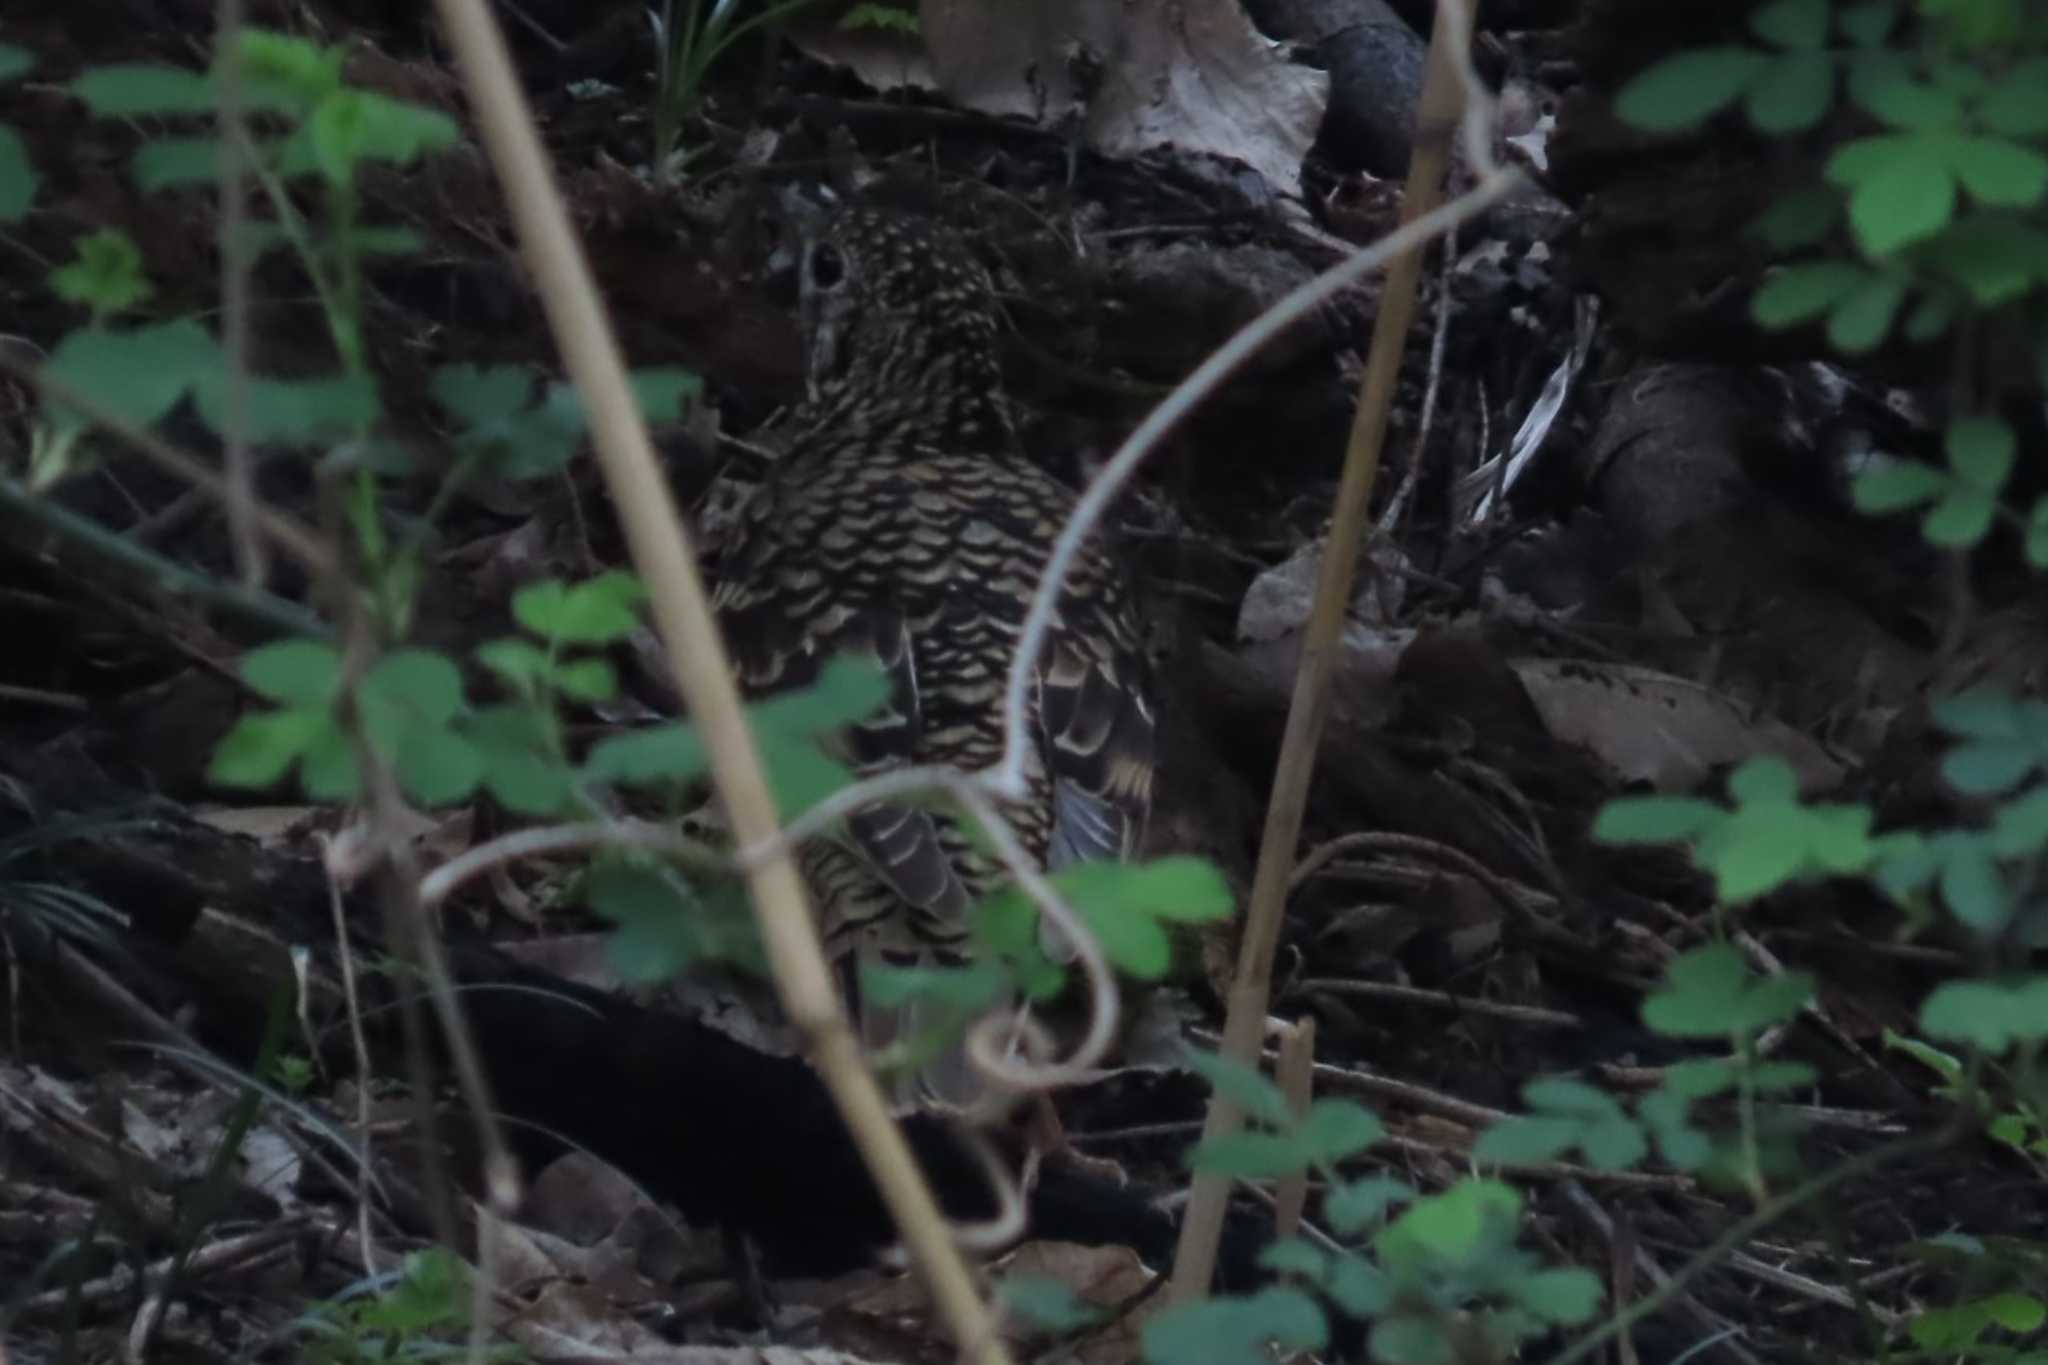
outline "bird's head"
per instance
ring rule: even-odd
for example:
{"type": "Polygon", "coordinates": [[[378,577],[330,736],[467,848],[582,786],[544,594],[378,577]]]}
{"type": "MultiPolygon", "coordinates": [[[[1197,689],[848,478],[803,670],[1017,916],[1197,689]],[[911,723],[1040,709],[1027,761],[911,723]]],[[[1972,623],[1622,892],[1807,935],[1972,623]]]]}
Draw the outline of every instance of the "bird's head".
{"type": "Polygon", "coordinates": [[[953,408],[961,395],[995,395],[1000,389],[995,306],[989,274],[956,234],[936,223],[861,206],[819,208],[808,204],[795,212],[797,298],[812,398],[911,400],[932,412],[953,408]]]}

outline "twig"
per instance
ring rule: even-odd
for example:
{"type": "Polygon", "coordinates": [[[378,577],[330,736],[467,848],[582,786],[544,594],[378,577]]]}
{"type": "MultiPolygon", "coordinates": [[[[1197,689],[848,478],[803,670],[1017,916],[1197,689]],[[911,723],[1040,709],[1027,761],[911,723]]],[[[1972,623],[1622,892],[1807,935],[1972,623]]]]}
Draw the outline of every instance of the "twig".
{"type": "MultiPolygon", "coordinates": [[[[636,566],[649,587],[654,623],[691,714],[702,728],[716,785],[739,843],[752,846],[775,834],[777,815],[703,588],[641,420],[583,255],[563,209],[502,38],[483,0],[436,0],[460,67],[486,148],[506,188],[508,204],[547,315],[590,419],[593,442],[636,566]]],[[[986,1365],[1009,1365],[1009,1355],[945,1226],[939,1208],[864,1061],[817,938],[799,873],[786,850],[748,870],[749,887],[784,1013],[801,1033],[962,1355],[986,1365]]]]}
{"type": "Polygon", "coordinates": [[[182,565],[125,537],[47,497],[34,496],[14,480],[0,474],[0,503],[42,523],[69,541],[154,581],[165,591],[221,606],[261,624],[297,635],[324,637],[332,633],[324,622],[295,603],[237,583],[226,583],[182,565]]]}
{"type": "Polygon", "coordinates": [[[1377,531],[1383,537],[1391,536],[1396,530],[1419,481],[1438,408],[1438,399],[1451,310],[1453,273],[1457,262],[1457,234],[1454,227],[1442,237],[1438,300],[1421,411],[1407,468],[1377,523],[1377,531]]]}
{"type": "MultiPolygon", "coordinates": [[[[364,1271],[373,1276],[378,1274],[376,1249],[369,1218],[370,1200],[369,1195],[372,1130],[370,1103],[371,1087],[364,1082],[372,1073],[341,886],[331,864],[332,839],[323,832],[319,837],[344,994],[345,1012],[357,1067],[357,1139],[362,1145],[355,1190],[357,1225],[364,1271]]],[[[429,913],[423,902],[421,912],[429,913]]],[[[298,995],[304,1000],[303,988],[298,995]]]]}
{"type": "Polygon", "coordinates": [[[247,155],[243,116],[243,84],[240,42],[243,18],[243,0],[218,0],[216,87],[219,123],[223,131],[219,167],[222,339],[226,376],[223,431],[224,507],[238,578],[247,588],[259,588],[267,575],[262,545],[256,531],[253,464],[248,433],[249,403],[248,357],[250,252],[245,238],[246,210],[244,172],[247,155]]]}
{"type": "Polygon", "coordinates": [[[1769,1199],[1729,1227],[1661,1284],[1658,1291],[1614,1313],[1604,1324],[1549,1361],[1547,1365],[1570,1365],[1593,1356],[1608,1342],[1656,1310],[1747,1241],[1795,1209],[1823,1195],[1847,1181],[1866,1175],[1892,1162],[1937,1151],[1966,1135],[1973,1127],[1968,1110],[1959,1110],[1956,1117],[1931,1134],[1891,1142],[1839,1163],[1781,1195],[1769,1199]]]}
{"type": "MultiPolygon", "coordinates": [[[[1329,705],[1329,684],[1366,527],[1366,515],[1417,293],[1424,237],[1395,248],[1382,288],[1358,407],[1354,418],[1292,694],[1228,1005],[1222,1053],[1228,1060],[1249,1064],[1256,1054],[1270,994],[1270,979],[1315,757],[1329,705]]],[[[1463,8],[1453,0],[1438,0],[1400,215],[1406,230],[1428,221],[1440,203],[1451,144],[1461,118],[1469,39],[1463,8]]],[[[1169,1296],[1183,1304],[1207,1296],[1230,1192],[1227,1177],[1212,1171],[1197,1172],[1181,1230],[1169,1296]]],[[[1211,1098],[1204,1140],[1224,1139],[1242,1127],[1243,1110],[1220,1091],[1211,1098]]],[[[1470,144],[1482,149],[1486,139],[1473,135],[1470,144]]],[[[1483,149],[1477,166],[1488,165],[1483,149]]]]}
{"type": "Polygon", "coordinates": [[[1310,994],[1321,993],[1371,998],[1403,1003],[1432,1005],[1457,1012],[1488,1015],[1535,1027],[1585,1028],[1584,1020],[1566,1012],[1455,995],[1445,992],[1383,982],[1322,978],[1311,978],[1292,982],[1290,994],[1310,994]]]}
{"type": "MultiPolygon", "coordinates": [[[[193,1252],[184,1265],[187,1272],[210,1273],[242,1264],[296,1241],[305,1228],[301,1220],[289,1220],[254,1232],[216,1241],[193,1252]]],[[[74,1300],[94,1302],[127,1296],[139,1281],[134,1269],[124,1266],[109,1274],[83,1284],[47,1290],[24,1301],[18,1310],[25,1314],[42,1314],[61,1310],[74,1300]]],[[[165,1257],[146,1266],[140,1280],[153,1288],[172,1269],[175,1258],[165,1257]]]]}
{"type": "Polygon", "coordinates": [[[529,858],[602,847],[629,848],[658,853],[673,861],[710,871],[730,871],[732,864],[707,846],[672,829],[636,820],[617,820],[519,829],[471,848],[441,864],[421,879],[418,890],[422,911],[431,912],[463,884],[495,868],[529,858]]]}
{"type": "MultiPolygon", "coordinates": [[[[1311,1015],[1280,1031],[1276,1079],[1297,1121],[1306,1117],[1313,1099],[1313,1069],[1316,1035],[1315,1017],[1311,1015]]],[[[1308,1172],[1305,1168],[1281,1178],[1274,1192],[1274,1234],[1276,1238],[1292,1237],[1301,1224],[1308,1193],[1308,1172]]]]}
{"type": "MultiPolygon", "coordinates": [[[[1661,1289],[1669,1285],[1670,1277],[1634,1237],[1623,1238],[1614,1221],[1582,1184],[1576,1181],[1566,1181],[1563,1186],[1564,1193],[1585,1219],[1619,1251],[1625,1239],[1633,1250],[1632,1264],[1661,1289]]],[[[1674,1301],[1703,1328],[1711,1332],[1727,1331],[1730,1327],[1724,1320],[1704,1307],[1692,1294],[1679,1292],[1673,1295],[1674,1301]]],[[[1720,1344],[1739,1361],[1749,1365],[1757,1365],[1756,1359],[1733,1340],[1724,1340],[1720,1344]]]]}

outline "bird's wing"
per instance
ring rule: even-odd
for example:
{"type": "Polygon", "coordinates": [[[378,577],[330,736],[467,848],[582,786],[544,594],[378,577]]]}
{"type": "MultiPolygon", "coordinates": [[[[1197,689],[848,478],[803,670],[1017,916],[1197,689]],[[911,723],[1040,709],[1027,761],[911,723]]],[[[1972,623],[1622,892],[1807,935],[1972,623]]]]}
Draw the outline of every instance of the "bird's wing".
{"type": "Polygon", "coordinates": [[[1147,697],[1143,657],[1135,648],[1087,648],[1076,638],[1061,633],[1049,641],[1038,668],[1039,715],[1053,804],[1047,862],[1052,871],[1080,861],[1129,858],[1136,850],[1150,810],[1154,762],[1155,719],[1147,697]]]}
{"type": "MultiPolygon", "coordinates": [[[[849,729],[845,743],[857,772],[867,775],[912,763],[924,726],[923,701],[908,624],[900,609],[876,602],[854,605],[811,591],[775,592],[776,574],[755,576],[751,587],[722,583],[715,601],[729,641],[742,691],[757,698],[809,685],[829,658],[847,654],[873,661],[888,679],[889,697],[881,709],[849,729]]],[[[908,953],[918,940],[948,947],[964,935],[963,917],[972,900],[931,811],[913,804],[884,802],[856,812],[846,823],[851,846],[873,869],[881,885],[867,884],[868,894],[835,895],[823,908],[828,942],[868,929],[898,908],[906,910],[912,941],[901,946],[908,953]]]]}

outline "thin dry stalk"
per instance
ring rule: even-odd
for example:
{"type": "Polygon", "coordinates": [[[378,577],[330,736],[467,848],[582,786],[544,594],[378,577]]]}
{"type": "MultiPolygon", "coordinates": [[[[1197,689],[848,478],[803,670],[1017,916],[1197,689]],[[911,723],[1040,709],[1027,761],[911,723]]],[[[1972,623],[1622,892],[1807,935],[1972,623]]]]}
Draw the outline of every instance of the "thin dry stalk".
{"type": "MultiPolygon", "coordinates": [[[[593,442],[636,566],[649,587],[654,623],[693,718],[702,730],[721,801],[741,845],[758,844],[777,833],[777,816],[694,560],[640,418],[585,260],[562,205],[495,20],[482,0],[437,0],[437,8],[454,48],[484,143],[505,186],[509,206],[557,342],[591,419],[593,442]]],[[[869,1070],[837,996],[796,868],[786,849],[747,869],[747,879],[781,1003],[792,1024],[799,1029],[943,1318],[965,1356],[988,1365],[1008,1365],[1009,1356],[924,1179],[869,1070]]]]}
{"type": "MultiPolygon", "coordinates": [[[[1315,1016],[1305,1016],[1295,1024],[1280,1033],[1276,1079],[1296,1119],[1305,1118],[1313,1099],[1313,1070],[1316,1036],[1315,1016]]],[[[1278,1240],[1293,1236],[1301,1224],[1309,1188],[1309,1172],[1304,1169],[1278,1180],[1274,1193],[1274,1235],[1278,1240]]]]}
{"type": "MultiPolygon", "coordinates": [[[[1224,1030],[1223,1056],[1255,1066],[1270,993],[1270,979],[1318,742],[1326,719],[1333,662],[1366,526],[1365,517],[1419,282],[1423,253],[1419,243],[1394,258],[1389,265],[1320,573],[1282,743],[1224,1030]]],[[[1439,0],[1402,207],[1403,224],[1419,218],[1440,204],[1451,144],[1464,108],[1460,41],[1466,32],[1445,0],[1439,0]]],[[[1208,1294],[1230,1186],[1225,1176],[1205,1171],[1196,1175],[1181,1232],[1169,1294],[1174,1302],[1191,1302],[1208,1294]]],[[[1235,1132],[1242,1126],[1242,1110],[1218,1093],[1211,1102],[1203,1137],[1213,1140],[1235,1132]]]]}

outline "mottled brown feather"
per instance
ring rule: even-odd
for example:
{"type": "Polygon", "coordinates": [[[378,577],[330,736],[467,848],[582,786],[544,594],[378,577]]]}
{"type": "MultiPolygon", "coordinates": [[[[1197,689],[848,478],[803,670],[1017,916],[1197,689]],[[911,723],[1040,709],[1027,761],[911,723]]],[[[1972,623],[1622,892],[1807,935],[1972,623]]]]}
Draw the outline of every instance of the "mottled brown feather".
{"type": "MultiPolygon", "coordinates": [[[[853,651],[877,660],[891,680],[890,707],[847,736],[857,769],[867,774],[913,763],[984,769],[1001,757],[1003,688],[1023,620],[1055,539],[1074,507],[1075,493],[1021,455],[1001,389],[992,298],[986,274],[957,239],[932,226],[851,208],[815,224],[805,244],[800,288],[813,385],[782,457],[725,528],[711,568],[717,609],[744,692],[757,697],[804,685],[834,653],[853,651]]],[[[1086,858],[1127,856],[1137,845],[1151,800],[1153,719],[1139,629],[1126,577],[1107,546],[1091,542],[1072,568],[1029,703],[1028,796],[1005,811],[1032,857],[1055,867],[1086,858]]],[[[843,960],[958,960],[967,906],[1002,882],[1000,868],[968,841],[951,817],[909,805],[876,805],[803,851],[828,947],[843,960]]],[[[870,1044],[887,1043],[906,1021],[861,1011],[870,1044]]]]}

